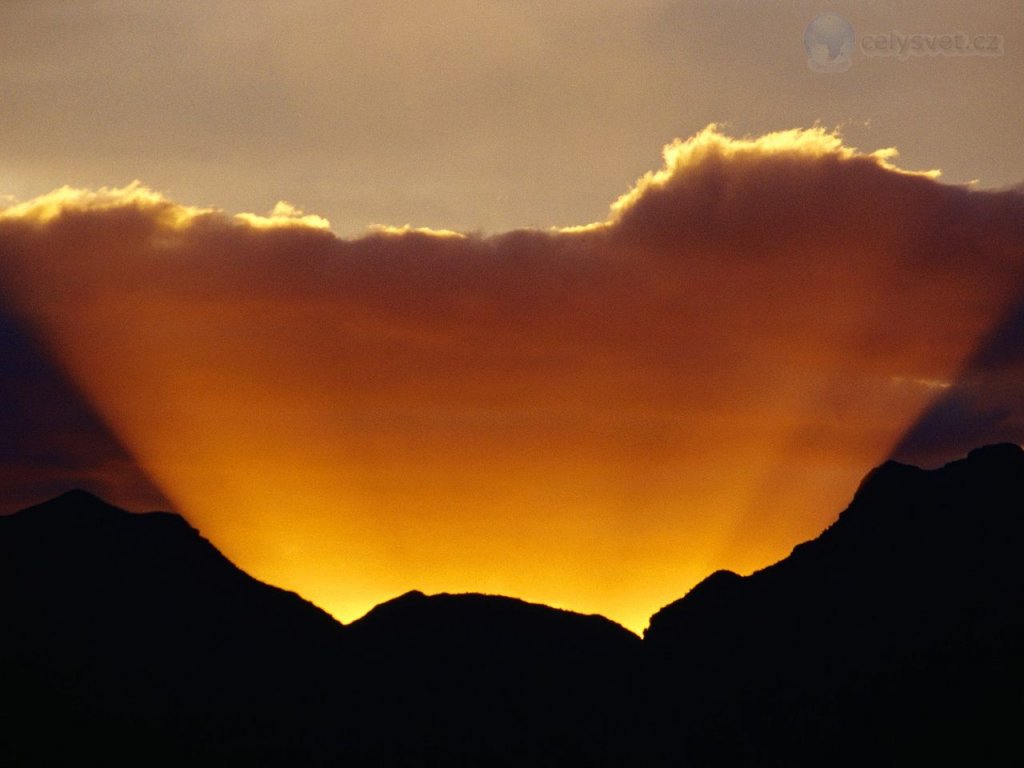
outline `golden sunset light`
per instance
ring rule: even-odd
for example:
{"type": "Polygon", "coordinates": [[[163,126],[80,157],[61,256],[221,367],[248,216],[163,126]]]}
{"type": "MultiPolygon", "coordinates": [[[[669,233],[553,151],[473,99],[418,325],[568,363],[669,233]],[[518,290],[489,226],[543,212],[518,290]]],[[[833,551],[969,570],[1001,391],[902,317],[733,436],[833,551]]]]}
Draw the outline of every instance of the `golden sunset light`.
{"type": "Polygon", "coordinates": [[[346,622],[404,590],[498,593],[609,616],[640,632],[651,612],[720,567],[749,572],[773,562],[820,529],[847,503],[865,466],[880,462],[941,392],[929,382],[950,381],[1019,295],[1024,208],[1019,195],[944,185],[934,174],[901,171],[891,150],[862,153],[820,127],[736,140],[713,126],[665,148],[665,168],[644,175],[598,226],[480,236],[393,227],[348,240],[331,234],[323,218],[280,202],[268,216],[184,207],[141,185],[91,191],[64,188],[0,213],[7,291],[19,318],[38,333],[55,361],[160,491],[236,564],[264,580],[298,591],[346,622]]]}

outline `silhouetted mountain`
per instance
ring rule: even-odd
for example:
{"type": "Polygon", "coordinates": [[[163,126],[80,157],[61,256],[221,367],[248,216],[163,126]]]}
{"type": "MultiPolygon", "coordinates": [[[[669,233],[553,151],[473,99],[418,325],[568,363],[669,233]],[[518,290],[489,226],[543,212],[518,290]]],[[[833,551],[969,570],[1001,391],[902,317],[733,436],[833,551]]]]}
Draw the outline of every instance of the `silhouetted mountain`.
{"type": "Polygon", "coordinates": [[[476,595],[406,596],[381,606],[347,629],[299,596],[259,583],[233,566],[179,516],[165,513],[130,514],[78,490],[0,520],[0,672],[7,715],[0,723],[1,765],[61,765],[93,758],[107,765],[619,765],[633,730],[623,690],[641,639],[609,621],[509,599],[476,595]]]}
{"type": "Polygon", "coordinates": [[[347,628],[349,659],[371,674],[361,687],[368,711],[377,713],[367,725],[403,723],[401,730],[378,734],[386,749],[375,758],[413,765],[624,765],[633,760],[642,724],[632,703],[638,681],[635,674],[643,647],[640,638],[603,617],[582,615],[504,597],[441,594],[431,597],[412,592],[379,606],[347,628]]]}
{"type": "Polygon", "coordinates": [[[260,583],[237,569],[176,514],[128,514],[80,491],[0,519],[0,673],[5,713],[0,719],[0,765],[60,765],[99,761],[106,765],[591,766],[809,766],[953,764],[1017,765],[1024,757],[1016,734],[1024,711],[1024,454],[1018,446],[1000,445],[977,450],[963,460],[929,472],[890,461],[870,474],[834,525],[781,562],[747,577],[720,571],[654,616],[643,641],[612,622],[498,596],[407,593],[344,627],[298,596],[260,583]]]}
{"type": "Polygon", "coordinates": [[[663,703],[661,722],[677,726],[678,739],[698,765],[897,765],[950,764],[1019,765],[1024,755],[1018,736],[1024,701],[1024,455],[1018,445],[998,445],[976,450],[965,459],[930,472],[890,461],[871,473],[862,484],[848,509],[817,540],[798,546],[786,560],[745,578],[726,572],[718,572],[654,616],[644,638],[655,670],[653,697],[663,703]]]}
{"type": "Polygon", "coordinates": [[[56,764],[69,755],[100,754],[106,759],[143,764],[176,764],[197,754],[212,760],[247,762],[273,745],[286,743],[301,755],[307,715],[314,718],[319,707],[318,661],[336,654],[342,627],[329,616],[294,594],[260,583],[233,566],[179,516],[165,513],[131,515],[79,490],[0,520],[0,609],[5,621],[0,643],[5,695],[11,717],[5,724],[7,763],[56,764]],[[281,717],[282,702],[288,701],[287,717],[281,717]]]}

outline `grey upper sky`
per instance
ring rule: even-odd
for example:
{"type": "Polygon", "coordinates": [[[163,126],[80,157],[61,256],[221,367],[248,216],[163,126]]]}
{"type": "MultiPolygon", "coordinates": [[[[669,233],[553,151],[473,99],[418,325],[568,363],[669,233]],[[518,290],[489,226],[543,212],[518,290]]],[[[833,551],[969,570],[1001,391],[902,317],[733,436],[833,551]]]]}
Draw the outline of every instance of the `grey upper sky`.
{"type": "Polygon", "coordinates": [[[454,0],[352,1],[60,2],[7,0],[0,7],[0,193],[24,199],[61,186],[119,186],[136,179],[184,203],[263,213],[281,199],[328,218],[339,235],[357,234],[373,223],[494,232],[511,228],[573,225],[604,218],[609,204],[645,171],[659,167],[661,146],[716,122],[738,137],[817,123],[841,130],[846,143],[867,151],[895,145],[905,169],[941,169],[946,181],[1001,188],[1024,180],[1021,128],[1024,124],[1024,4],[1021,0],[881,2],[597,0],[454,0]],[[821,74],[809,66],[803,31],[824,11],[842,15],[856,33],[848,70],[821,74]],[[953,35],[1000,49],[868,56],[866,47],[891,34],[953,35]]]}

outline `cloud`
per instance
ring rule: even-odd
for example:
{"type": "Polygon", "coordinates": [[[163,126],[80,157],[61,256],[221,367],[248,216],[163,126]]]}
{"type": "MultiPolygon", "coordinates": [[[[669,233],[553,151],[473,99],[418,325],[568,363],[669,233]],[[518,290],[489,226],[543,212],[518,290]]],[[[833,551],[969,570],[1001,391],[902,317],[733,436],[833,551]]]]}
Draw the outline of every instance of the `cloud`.
{"type": "Polygon", "coordinates": [[[0,219],[13,222],[32,222],[43,225],[77,214],[96,214],[135,211],[145,214],[161,226],[174,228],[186,225],[199,216],[211,213],[210,209],[202,209],[172,203],[137,180],[124,187],[118,188],[103,187],[97,190],[80,189],[64,186],[51,192],[22,203],[11,202],[0,211],[0,219]]]}
{"type": "Polygon", "coordinates": [[[760,168],[762,172],[776,173],[795,163],[812,164],[816,161],[840,162],[872,166],[898,174],[936,179],[942,174],[937,170],[918,172],[906,172],[892,163],[898,156],[897,150],[891,147],[864,154],[844,145],[839,133],[819,127],[787,130],[747,139],[735,139],[723,134],[718,125],[712,124],[686,141],[677,139],[663,148],[664,168],[646,173],[627,194],[619,198],[611,207],[612,221],[618,221],[634,207],[648,205],[653,196],[677,192],[700,180],[696,176],[703,172],[720,176],[732,169],[748,174],[752,166],[760,168]]]}
{"type": "Polygon", "coordinates": [[[407,224],[402,226],[382,225],[371,225],[368,230],[372,233],[387,236],[399,236],[415,234],[433,237],[451,237],[459,239],[463,239],[467,237],[465,234],[451,230],[445,229],[435,229],[424,227],[413,227],[407,224]]]}
{"type": "Polygon", "coordinates": [[[279,227],[292,227],[297,226],[328,230],[331,228],[328,220],[315,214],[306,214],[299,208],[285,201],[278,201],[268,216],[249,213],[238,213],[234,217],[257,229],[265,229],[279,227]]]}
{"type": "MultiPolygon", "coordinates": [[[[557,231],[519,230],[489,237],[384,226],[356,239],[338,239],[319,220],[283,203],[265,218],[181,206],[140,185],[96,192],[63,190],[0,212],[0,273],[11,311],[38,334],[84,396],[168,497],[238,562],[268,580],[291,586],[346,617],[404,589],[498,591],[613,616],[634,625],[716,567],[745,570],[763,565],[822,528],[845,503],[865,470],[884,458],[935,399],[959,390],[958,374],[1022,295],[1024,204],[1020,195],[944,185],[933,174],[902,171],[890,150],[863,154],[818,127],[734,140],[714,126],[666,148],[664,169],[647,175],[613,205],[605,222],[557,231]],[[894,380],[956,382],[949,390],[893,385],[894,380]]],[[[996,345],[1018,350],[1019,334],[996,345]]]]}

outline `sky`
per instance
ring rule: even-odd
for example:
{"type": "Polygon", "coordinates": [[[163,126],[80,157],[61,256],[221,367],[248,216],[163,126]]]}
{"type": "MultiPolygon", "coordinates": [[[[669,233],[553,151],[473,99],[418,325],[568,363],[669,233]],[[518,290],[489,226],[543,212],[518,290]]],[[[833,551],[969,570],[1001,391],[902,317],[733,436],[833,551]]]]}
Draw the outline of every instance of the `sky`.
{"type": "Polygon", "coordinates": [[[888,458],[935,466],[986,442],[1024,440],[1024,154],[1019,147],[1024,77],[1024,3],[536,2],[467,3],[5,3],[0,6],[0,353],[0,501],[7,512],[71,487],[86,487],[132,509],[175,508],[236,563],[261,579],[302,593],[346,622],[405,590],[494,592],[610,617],[639,632],[649,615],[719,567],[747,572],[775,561],[834,521],[869,468],[888,458]]]}

